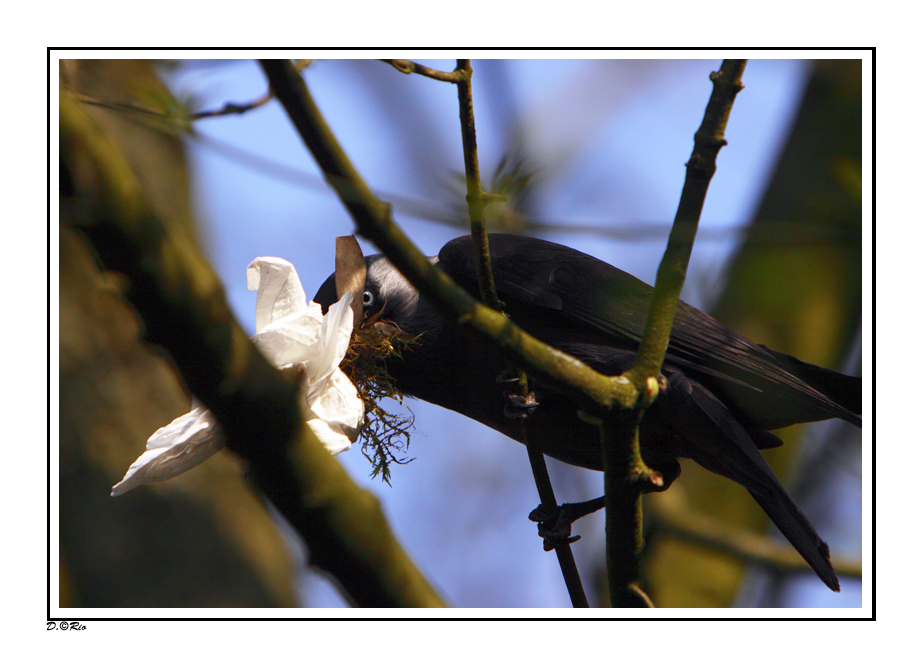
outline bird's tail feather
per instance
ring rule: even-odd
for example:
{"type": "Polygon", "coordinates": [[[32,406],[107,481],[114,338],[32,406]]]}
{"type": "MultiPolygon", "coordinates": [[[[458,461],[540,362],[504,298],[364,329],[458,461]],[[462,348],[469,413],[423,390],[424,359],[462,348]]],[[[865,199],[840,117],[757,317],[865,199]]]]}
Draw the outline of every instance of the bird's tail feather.
{"type": "Polygon", "coordinates": [[[705,388],[695,383],[689,383],[685,390],[708,420],[698,423],[697,428],[686,432],[698,445],[687,455],[708,470],[728,478],[745,487],[782,533],[828,587],[834,591],[839,591],[839,582],[829,559],[829,549],[791,497],[761,454],[750,436],[721,402],[705,388]]]}
{"type": "Polygon", "coordinates": [[[830,589],[838,592],[840,588],[837,576],[830,561],[829,547],[819,536],[813,527],[788,494],[780,485],[768,498],[762,491],[749,490],[752,496],[763,509],[780,531],[830,589]]]}

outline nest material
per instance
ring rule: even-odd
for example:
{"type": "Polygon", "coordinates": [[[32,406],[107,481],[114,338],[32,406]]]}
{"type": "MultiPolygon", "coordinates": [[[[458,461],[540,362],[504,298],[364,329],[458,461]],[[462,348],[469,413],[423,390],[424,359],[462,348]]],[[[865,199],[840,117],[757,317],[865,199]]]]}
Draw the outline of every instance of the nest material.
{"type": "Polygon", "coordinates": [[[362,451],[373,467],[371,477],[381,476],[382,480],[390,486],[390,467],[391,463],[406,464],[414,459],[406,456],[409,447],[410,433],[414,419],[412,411],[409,416],[391,413],[381,406],[381,400],[385,398],[394,399],[403,405],[403,395],[395,386],[385,366],[385,359],[392,355],[400,357],[416,340],[390,321],[382,321],[373,316],[354,329],[350,344],[341,366],[356,388],[366,408],[365,423],[360,432],[359,438],[362,442],[362,451]]]}

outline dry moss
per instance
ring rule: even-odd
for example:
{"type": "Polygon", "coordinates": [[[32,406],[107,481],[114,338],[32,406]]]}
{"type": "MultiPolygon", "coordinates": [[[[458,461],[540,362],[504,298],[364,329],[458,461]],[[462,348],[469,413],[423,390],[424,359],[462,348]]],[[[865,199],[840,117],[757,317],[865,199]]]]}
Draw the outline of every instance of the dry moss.
{"type": "Polygon", "coordinates": [[[400,356],[415,342],[415,338],[404,333],[392,322],[379,320],[374,315],[355,329],[341,367],[356,387],[366,409],[365,423],[359,435],[362,451],[373,467],[371,477],[381,476],[382,480],[390,486],[390,464],[407,464],[413,459],[406,456],[409,447],[410,433],[414,419],[411,411],[410,416],[390,413],[379,404],[383,398],[395,399],[403,405],[403,395],[395,386],[385,367],[385,359],[392,355],[400,356]]]}

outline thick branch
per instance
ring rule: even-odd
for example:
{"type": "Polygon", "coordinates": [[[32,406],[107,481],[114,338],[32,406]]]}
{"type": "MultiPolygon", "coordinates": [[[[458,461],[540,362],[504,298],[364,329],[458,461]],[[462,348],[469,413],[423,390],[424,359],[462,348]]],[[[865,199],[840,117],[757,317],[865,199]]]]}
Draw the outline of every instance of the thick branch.
{"type": "Polygon", "coordinates": [[[640,411],[632,412],[634,419],[624,413],[621,420],[603,420],[600,426],[604,465],[604,477],[606,508],[606,553],[610,600],[612,607],[653,607],[650,600],[640,587],[640,560],[643,547],[641,493],[640,480],[648,471],[640,457],[639,436],[640,411]]]}
{"type": "Polygon", "coordinates": [[[213,411],[224,429],[228,448],[248,461],[254,482],[305,539],[314,563],[334,576],[355,603],[366,606],[442,606],[440,599],[416,569],[390,531],[376,499],[354,483],[305,425],[300,412],[296,381],[273,369],[261,356],[233,317],[218,279],[192,241],[165,227],[145,202],[140,185],[116,147],[65,93],[60,101],[62,200],[106,267],[124,274],[128,280],[127,296],[144,322],[146,338],[168,350],[189,389],[213,411]]]}

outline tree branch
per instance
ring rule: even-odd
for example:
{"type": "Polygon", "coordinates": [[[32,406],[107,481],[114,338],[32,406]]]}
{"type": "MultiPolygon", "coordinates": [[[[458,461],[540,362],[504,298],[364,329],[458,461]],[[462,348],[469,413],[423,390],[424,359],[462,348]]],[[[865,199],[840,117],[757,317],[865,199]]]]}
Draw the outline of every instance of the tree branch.
{"type": "MultiPolygon", "coordinates": [[[[272,99],[271,91],[267,91],[264,95],[247,103],[238,103],[228,102],[219,108],[194,112],[186,110],[184,114],[172,114],[148,108],[139,104],[133,103],[99,99],[73,89],[65,85],[65,90],[75,99],[87,104],[115,110],[132,112],[155,117],[168,121],[175,120],[180,120],[186,123],[202,119],[235,114],[239,115],[265,105],[272,99]]],[[[311,65],[314,61],[310,59],[298,60],[295,66],[299,72],[311,65]]]]}
{"type": "MultiPolygon", "coordinates": [[[[234,114],[239,115],[260,107],[272,100],[272,92],[268,90],[264,95],[248,103],[235,103],[229,102],[217,109],[199,111],[190,113],[188,120],[193,121],[202,119],[234,114]]],[[[297,61],[295,65],[296,70],[300,72],[314,63],[314,59],[303,59],[297,61]]]]}
{"type": "Polygon", "coordinates": [[[702,123],[694,136],[695,142],[691,157],[686,164],[686,177],[666,250],[659,266],[644,335],[639,350],[638,362],[627,375],[636,379],[636,384],[643,385],[644,379],[658,376],[663,363],[678,302],[709,183],[716,169],[717,152],[727,143],[723,136],[736,94],[742,89],[741,79],[747,60],[725,60],[718,72],[712,72],[713,91],[706,108],[702,123]]]}
{"type": "MultiPolygon", "coordinates": [[[[500,312],[504,312],[504,306],[498,296],[492,270],[484,213],[485,206],[492,199],[482,188],[479,169],[472,90],[472,69],[470,60],[458,59],[455,72],[462,74],[457,82],[460,120],[467,189],[466,199],[468,206],[474,257],[481,300],[484,304],[500,312]]],[[[541,506],[551,509],[557,509],[557,503],[543,453],[529,441],[527,421],[522,421],[523,441],[526,447],[541,506]]],[[[565,543],[554,548],[573,607],[589,607],[570,544],[565,543]]],[[[527,375],[511,366],[511,371],[520,376],[520,391],[523,397],[529,394],[527,375]]]]}
{"type": "Polygon", "coordinates": [[[314,564],[330,573],[356,604],[376,607],[444,605],[415,567],[391,532],[375,498],[353,482],[305,424],[300,411],[296,380],[273,369],[256,349],[232,315],[217,277],[192,241],[165,227],[146,203],[140,184],[116,146],[65,93],[60,102],[62,201],[107,268],[127,275],[127,296],[142,319],[148,340],[167,349],[192,393],[213,411],[225,432],[227,447],[246,460],[257,486],[305,539],[314,564]]]}
{"type": "Polygon", "coordinates": [[[471,79],[473,72],[470,60],[459,59],[456,72],[464,74],[457,83],[460,119],[467,189],[466,198],[468,207],[479,289],[483,303],[495,310],[503,312],[503,305],[498,296],[493,277],[484,213],[487,198],[482,188],[481,183],[477,150],[471,79]]]}
{"type": "Polygon", "coordinates": [[[467,75],[457,69],[452,72],[446,72],[430,68],[409,60],[397,59],[382,59],[380,61],[390,65],[402,73],[407,74],[417,74],[440,81],[452,83],[457,83],[464,78],[470,76],[470,71],[467,75]]]}
{"type": "Polygon", "coordinates": [[[719,71],[712,73],[713,90],[700,127],[696,133],[692,155],[687,164],[686,177],[670,237],[659,267],[643,336],[635,365],[623,375],[637,389],[639,402],[628,411],[614,411],[601,425],[606,496],[607,555],[610,595],[613,606],[638,606],[639,560],[643,546],[642,529],[641,494],[652,485],[662,485],[662,481],[645,464],[640,454],[639,429],[644,409],[654,401],[661,388],[659,378],[669,341],[674,318],[708,185],[715,171],[717,153],[725,143],[724,130],[736,95],[742,88],[741,79],[746,60],[725,60],[719,71]]]}
{"type": "MultiPolygon", "coordinates": [[[[285,108],[293,124],[318,163],[326,179],[335,190],[355,221],[359,233],[373,241],[395,266],[443,316],[457,323],[500,349],[510,363],[552,384],[590,411],[603,412],[620,400],[634,402],[634,398],[620,396],[633,391],[631,385],[599,374],[578,360],[546,345],[522,331],[500,313],[478,302],[460,288],[441,270],[431,264],[392,220],[389,206],[377,200],[348,159],[317,108],[304,81],[287,61],[260,61],[274,93],[285,108]]],[[[466,109],[470,107],[470,93],[459,92],[462,124],[473,129],[473,114],[469,121],[466,109]]],[[[576,567],[569,550],[563,554],[562,567],[576,575],[576,567]]],[[[581,586],[571,592],[575,605],[586,605],[581,586]]],[[[466,162],[469,168],[475,164],[473,154],[474,138],[471,132],[466,162]]],[[[539,472],[538,487],[545,492],[550,490],[550,481],[544,486],[539,472]]],[[[535,462],[542,455],[530,453],[530,461],[535,462]]],[[[567,576],[569,589],[575,583],[575,577],[567,576]]],[[[542,496],[556,506],[553,495],[542,496]]],[[[469,206],[480,198],[469,196],[469,206]]],[[[470,194],[473,180],[469,180],[470,194]]],[[[476,195],[480,186],[474,186],[476,195]]]]}

